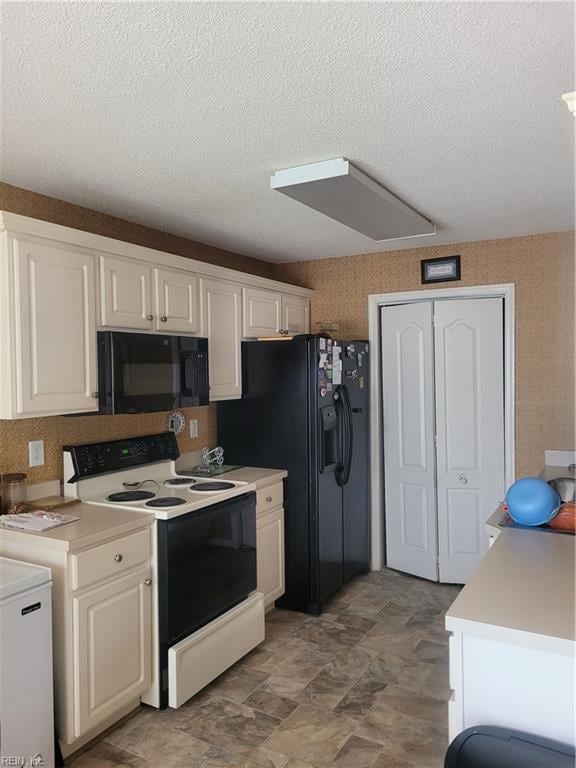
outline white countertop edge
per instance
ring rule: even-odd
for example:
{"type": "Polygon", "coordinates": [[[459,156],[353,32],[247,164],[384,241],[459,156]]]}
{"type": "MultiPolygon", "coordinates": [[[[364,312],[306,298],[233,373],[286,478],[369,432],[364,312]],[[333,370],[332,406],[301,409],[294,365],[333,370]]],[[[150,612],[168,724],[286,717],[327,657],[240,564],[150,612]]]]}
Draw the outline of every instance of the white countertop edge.
{"type": "Polygon", "coordinates": [[[454,617],[446,615],[445,626],[449,632],[474,636],[520,646],[557,653],[574,657],[576,653],[576,641],[559,637],[528,632],[497,625],[488,624],[473,620],[454,617]]]}
{"type": "MultiPolygon", "coordinates": [[[[41,532],[37,532],[14,529],[0,528],[0,553],[2,539],[12,542],[17,541],[25,541],[31,546],[44,549],[59,550],[66,552],[76,552],[94,546],[112,539],[121,537],[150,526],[154,523],[154,516],[146,514],[130,520],[125,520],[73,538],[67,538],[66,526],[82,525],[82,520],[76,521],[41,532]]],[[[90,509],[96,513],[101,509],[109,509],[105,507],[99,507],[93,504],[90,509]]],[[[69,507],[67,513],[73,514],[74,507],[69,507]]]]}

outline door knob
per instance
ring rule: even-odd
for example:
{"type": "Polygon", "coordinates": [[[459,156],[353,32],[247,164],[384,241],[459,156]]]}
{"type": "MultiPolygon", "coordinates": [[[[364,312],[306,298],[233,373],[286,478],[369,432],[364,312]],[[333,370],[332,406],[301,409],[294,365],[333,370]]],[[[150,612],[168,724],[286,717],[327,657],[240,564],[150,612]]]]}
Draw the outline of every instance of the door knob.
{"type": "Polygon", "coordinates": [[[465,485],[468,483],[468,480],[466,476],[462,475],[460,475],[459,478],[458,478],[461,483],[465,485]]]}
{"type": "Polygon", "coordinates": [[[147,578],[144,580],[144,584],[147,586],[151,586],[152,584],[152,580],[151,578],[147,578]]]}
{"type": "Polygon", "coordinates": [[[168,319],[166,315],[162,315],[160,318],[161,322],[167,322],[167,318],[168,319]]]}
{"type": "Polygon", "coordinates": [[[147,314],[146,316],[146,320],[151,321],[153,320],[153,315],[151,314],[147,314]]]}

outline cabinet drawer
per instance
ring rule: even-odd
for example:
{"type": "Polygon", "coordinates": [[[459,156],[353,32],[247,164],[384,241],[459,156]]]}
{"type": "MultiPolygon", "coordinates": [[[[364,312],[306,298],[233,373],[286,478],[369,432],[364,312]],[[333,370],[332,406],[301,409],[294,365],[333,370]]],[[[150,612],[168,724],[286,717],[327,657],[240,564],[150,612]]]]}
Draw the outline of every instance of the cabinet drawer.
{"type": "Polygon", "coordinates": [[[150,530],[146,529],[138,532],[92,548],[71,556],[71,585],[73,590],[81,589],[93,583],[113,577],[149,560],[151,556],[151,549],[150,530]]]}
{"type": "Polygon", "coordinates": [[[257,490],[257,514],[263,513],[270,509],[283,505],[283,486],[282,482],[277,484],[273,485],[257,490]]]}

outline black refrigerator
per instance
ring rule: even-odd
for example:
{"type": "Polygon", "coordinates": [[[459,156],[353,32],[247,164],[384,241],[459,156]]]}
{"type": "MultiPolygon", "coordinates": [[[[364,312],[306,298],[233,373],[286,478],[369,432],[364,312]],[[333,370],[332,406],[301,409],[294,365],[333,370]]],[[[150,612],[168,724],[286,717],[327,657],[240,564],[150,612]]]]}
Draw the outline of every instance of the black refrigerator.
{"type": "Polygon", "coordinates": [[[324,602],[355,575],[370,568],[369,350],[367,341],[334,341],[323,336],[303,335],[290,340],[268,341],[242,342],[243,396],[241,400],[218,403],[218,443],[223,446],[227,463],[287,469],[284,494],[286,593],[277,603],[281,607],[319,614],[324,602]]]}

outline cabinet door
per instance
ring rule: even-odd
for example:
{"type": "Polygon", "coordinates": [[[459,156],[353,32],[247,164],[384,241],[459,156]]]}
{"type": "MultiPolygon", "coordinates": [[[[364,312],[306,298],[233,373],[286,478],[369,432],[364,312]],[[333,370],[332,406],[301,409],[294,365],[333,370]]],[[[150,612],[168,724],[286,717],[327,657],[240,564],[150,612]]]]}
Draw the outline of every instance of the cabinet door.
{"type": "Polygon", "coordinates": [[[95,296],[96,289],[94,259],[92,255],[50,244],[14,240],[15,318],[15,395],[12,399],[12,416],[44,415],[96,411],[99,403],[93,396],[97,387],[95,296]]]}
{"type": "Polygon", "coordinates": [[[217,280],[202,280],[203,329],[209,340],[209,362],[210,400],[222,400],[240,398],[242,389],[241,367],[241,287],[235,284],[217,280]]]}
{"type": "Polygon", "coordinates": [[[309,300],[298,296],[282,295],[282,329],[291,333],[309,333],[309,300]]]}
{"type": "Polygon", "coordinates": [[[284,513],[282,508],[278,508],[257,516],[257,589],[264,594],[266,607],[270,605],[285,592],[284,569],[284,513]]]}
{"type": "Polygon", "coordinates": [[[106,256],[100,258],[101,318],[101,326],[107,326],[137,329],[151,329],[153,320],[151,294],[151,270],[146,264],[106,256]]]}
{"type": "Polygon", "coordinates": [[[198,278],[193,274],[181,271],[155,269],[155,294],[156,302],[155,325],[157,331],[201,335],[199,284],[198,278]]]}
{"type": "Polygon", "coordinates": [[[276,292],[249,288],[243,288],[243,336],[250,338],[264,336],[274,336],[278,334],[281,326],[281,309],[282,295],[276,292]]]}
{"type": "Polygon", "coordinates": [[[144,582],[150,577],[150,568],[143,568],[131,574],[73,598],[74,663],[74,736],[79,737],[131,701],[137,699],[142,691],[149,687],[151,679],[151,610],[152,588],[144,582]]]}

